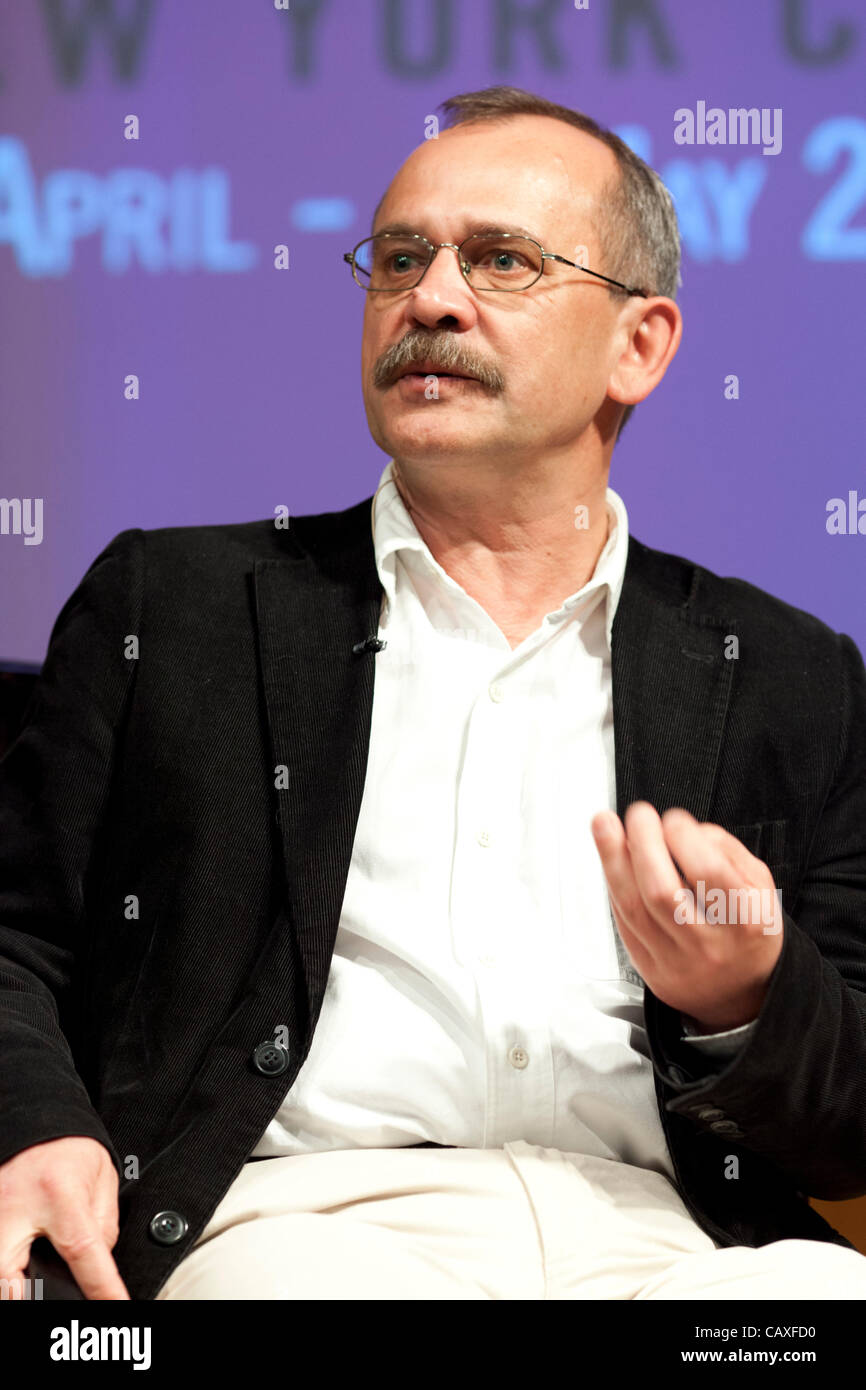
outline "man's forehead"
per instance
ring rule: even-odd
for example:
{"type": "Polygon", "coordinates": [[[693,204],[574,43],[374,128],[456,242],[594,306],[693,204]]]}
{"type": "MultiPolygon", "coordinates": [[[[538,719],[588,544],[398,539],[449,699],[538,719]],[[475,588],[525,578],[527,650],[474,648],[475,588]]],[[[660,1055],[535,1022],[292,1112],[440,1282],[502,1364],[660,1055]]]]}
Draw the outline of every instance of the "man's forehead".
{"type": "Polygon", "coordinates": [[[499,121],[476,121],[445,129],[438,137],[422,141],[409,155],[397,176],[405,172],[428,176],[439,172],[466,173],[467,177],[488,176],[498,178],[498,166],[508,167],[509,174],[543,177],[552,180],[571,179],[593,188],[616,169],[616,158],[611,149],[597,138],[560,120],[537,116],[518,116],[499,121]]]}
{"type": "MultiPolygon", "coordinates": [[[[375,231],[405,227],[425,214],[431,217],[442,202],[436,184],[459,193],[460,203],[448,202],[451,220],[469,205],[463,184],[471,185],[471,211],[463,221],[482,223],[537,236],[540,213],[548,224],[594,210],[600,190],[616,167],[614,155],[602,143],[559,121],[538,117],[528,122],[515,118],[503,123],[479,123],[447,129],[438,140],[429,140],[412,152],[393,178],[373,216],[375,231]],[[507,176],[508,194],[503,199],[503,173],[507,176]],[[387,220],[376,225],[382,213],[387,220]]],[[[425,231],[416,224],[412,230],[425,231]]]]}
{"type": "Polygon", "coordinates": [[[474,233],[490,233],[494,231],[532,238],[543,243],[547,237],[566,227],[574,228],[576,236],[583,226],[589,233],[595,221],[595,199],[593,195],[529,204],[524,200],[510,198],[487,202],[477,198],[444,203],[427,189],[421,198],[401,197],[398,189],[385,195],[374,213],[371,230],[377,234],[420,234],[434,241],[445,239],[457,242],[474,233]]]}

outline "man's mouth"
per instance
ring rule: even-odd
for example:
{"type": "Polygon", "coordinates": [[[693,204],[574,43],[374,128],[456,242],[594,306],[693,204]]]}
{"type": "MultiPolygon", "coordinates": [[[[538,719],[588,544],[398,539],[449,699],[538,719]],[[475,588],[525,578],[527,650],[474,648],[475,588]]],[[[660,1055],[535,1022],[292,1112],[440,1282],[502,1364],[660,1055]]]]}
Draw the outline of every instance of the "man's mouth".
{"type": "Polygon", "coordinates": [[[399,380],[405,377],[422,378],[433,376],[442,379],[469,380],[477,380],[469,374],[451,370],[444,370],[432,365],[426,365],[422,363],[402,369],[394,380],[399,380]]]}

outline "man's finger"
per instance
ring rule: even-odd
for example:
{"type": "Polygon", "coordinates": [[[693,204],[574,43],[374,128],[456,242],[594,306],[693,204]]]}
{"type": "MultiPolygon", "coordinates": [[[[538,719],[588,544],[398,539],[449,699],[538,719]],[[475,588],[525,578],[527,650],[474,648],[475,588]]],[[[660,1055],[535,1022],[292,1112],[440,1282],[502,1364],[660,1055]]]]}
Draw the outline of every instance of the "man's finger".
{"type": "Polygon", "coordinates": [[[636,883],[647,910],[672,943],[679,944],[681,940],[673,916],[678,900],[675,894],[685,886],[672,858],[663,829],[662,820],[649,802],[634,802],[626,811],[626,831],[630,856],[636,883]]]}
{"type": "Polygon", "coordinates": [[[113,1249],[119,1236],[118,1187],[112,1171],[108,1176],[101,1175],[95,1183],[91,1205],[91,1211],[109,1249],[113,1249]]]}
{"type": "Polygon", "coordinates": [[[596,814],[591,820],[591,828],[608,886],[621,902],[627,901],[628,895],[635,887],[629,859],[626,835],[621,821],[615,813],[609,811],[596,814]]]}
{"type": "Polygon", "coordinates": [[[7,1289],[7,1294],[9,1301],[23,1301],[25,1296],[25,1271],[28,1260],[29,1244],[25,1249],[23,1258],[17,1257],[13,1260],[8,1260],[0,1266],[0,1279],[6,1281],[3,1287],[7,1289]]]}
{"type": "Polygon", "coordinates": [[[737,849],[746,850],[734,837],[721,838],[716,834],[717,826],[710,830],[683,809],[673,808],[665,812],[661,820],[662,831],[670,853],[676,860],[690,886],[695,887],[700,879],[713,887],[727,890],[739,886],[743,879],[742,860],[736,856],[737,849]]]}
{"type": "Polygon", "coordinates": [[[74,1237],[64,1237],[48,1229],[46,1234],[57,1252],[66,1263],[86,1299],[119,1300],[131,1301],[108,1246],[97,1224],[89,1222],[81,1226],[74,1237]]]}
{"type": "Polygon", "coordinates": [[[619,817],[611,812],[602,812],[592,818],[591,827],[604,870],[609,896],[624,943],[640,973],[644,975],[652,962],[654,938],[657,944],[657,931],[647,932],[647,914],[636,882],[625,831],[619,817]],[[643,966],[635,959],[635,952],[641,953],[643,966]]]}

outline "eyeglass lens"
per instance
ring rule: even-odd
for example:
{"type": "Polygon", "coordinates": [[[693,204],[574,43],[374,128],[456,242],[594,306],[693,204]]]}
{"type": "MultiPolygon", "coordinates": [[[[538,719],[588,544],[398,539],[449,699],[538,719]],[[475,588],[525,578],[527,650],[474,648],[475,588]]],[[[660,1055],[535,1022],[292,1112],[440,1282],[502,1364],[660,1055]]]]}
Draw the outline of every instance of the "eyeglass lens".
{"type": "MultiPolygon", "coordinates": [[[[522,237],[491,234],[477,234],[467,240],[461,250],[461,259],[469,265],[469,281],[476,289],[520,289],[528,286],[538,277],[543,264],[541,250],[532,242],[522,237]]],[[[360,245],[355,254],[355,265],[360,281],[369,289],[392,290],[412,287],[419,282],[429,261],[430,244],[417,238],[389,235],[370,238],[360,245]]]]}

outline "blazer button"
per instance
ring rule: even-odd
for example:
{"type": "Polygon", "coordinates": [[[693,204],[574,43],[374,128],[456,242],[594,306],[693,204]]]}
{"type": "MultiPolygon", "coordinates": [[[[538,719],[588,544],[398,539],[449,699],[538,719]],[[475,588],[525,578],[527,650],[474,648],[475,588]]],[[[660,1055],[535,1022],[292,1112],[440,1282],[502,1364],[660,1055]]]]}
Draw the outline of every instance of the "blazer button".
{"type": "Polygon", "coordinates": [[[171,1245],[182,1239],[188,1228],[188,1224],[184,1217],[175,1211],[167,1210],[157,1214],[149,1223],[149,1233],[156,1242],[162,1245],[171,1245]]]}
{"type": "Polygon", "coordinates": [[[723,1134],[727,1134],[737,1137],[742,1137],[743,1133],[735,1122],[731,1120],[716,1120],[711,1123],[710,1127],[713,1132],[723,1134]]]}
{"type": "Polygon", "coordinates": [[[252,1058],[255,1069],[260,1073],[267,1076],[274,1076],[282,1074],[289,1066],[289,1052],[283,1045],[269,1041],[261,1043],[256,1047],[252,1058]]]}
{"type": "Polygon", "coordinates": [[[699,1119],[706,1121],[717,1120],[724,1120],[725,1116],[723,1111],[717,1108],[702,1106],[704,1107],[696,1107],[695,1112],[699,1119]]]}

